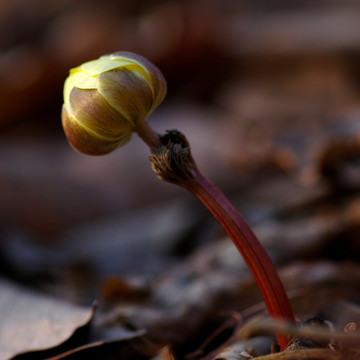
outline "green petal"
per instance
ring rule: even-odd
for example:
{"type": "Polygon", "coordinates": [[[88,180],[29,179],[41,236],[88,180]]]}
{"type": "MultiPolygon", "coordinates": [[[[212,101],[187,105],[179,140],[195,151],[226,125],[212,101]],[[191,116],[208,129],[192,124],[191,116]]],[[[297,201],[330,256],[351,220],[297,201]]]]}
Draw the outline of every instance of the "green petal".
{"type": "MultiPolygon", "coordinates": [[[[167,90],[167,86],[166,81],[163,75],[159,69],[152,63],[147,59],[141,55],[129,52],[117,52],[111,56],[118,56],[118,57],[130,59],[145,71],[149,75],[147,76],[142,73],[142,74],[147,80],[151,86],[153,90],[154,94],[154,101],[153,105],[152,110],[160,104],[163,100],[166,94],[167,90]]],[[[137,70],[141,73],[139,69],[137,70]]]]}
{"type": "Polygon", "coordinates": [[[134,124],[138,121],[144,119],[148,114],[153,104],[153,92],[149,83],[138,73],[124,67],[120,70],[115,70],[101,74],[97,77],[98,83],[97,89],[108,102],[113,107],[126,118],[134,124]]]}
{"type": "Polygon", "coordinates": [[[64,105],[62,111],[62,123],[64,131],[69,142],[72,147],[76,150],[83,153],[90,155],[103,155],[109,153],[114,150],[118,147],[126,143],[131,137],[131,133],[127,133],[124,137],[115,141],[108,141],[101,138],[96,137],[93,133],[88,131],[79,124],[71,115],[67,110],[66,104],[64,105]]]}
{"type": "Polygon", "coordinates": [[[115,68],[130,64],[132,63],[132,61],[128,59],[118,58],[114,58],[110,55],[106,55],[104,56],[103,56],[98,59],[87,62],[81,65],[80,68],[81,70],[91,76],[95,76],[107,71],[115,69],[115,68]]]}
{"type": "Polygon", "coordinates": [[[70,76],[73,86],[74,87],[76,87],[80,89],[96,89],[96,77],[91,76],[84,72],[80,70],[79,70],[75,72],[70,76]]]}
{"type": "Polygon", "coordinates": [[[69,100],[70,94],[71,91],[74,86],[74,85],[71,73],[74,69],[72,69],[71,71],[70,69],[70,74],[66,79],[64,85],[63,94],[64,102],[67,106],[69,104],[69,100]]]}
{"type": "Polygon", "coordinates": [[[69,105],[70,94],[72,90],[72,89],[76,87],[82,89],[96,89],[96,78],[90,76],[83,72],[77,68],[75,68],[70,70],[70,74],[66,80],[65,79],[64,88],[64,93],[63,91],[64,98],[64,102],[68,107],[69,105]]]}
{"type": "Polygon", "coordinates": [[[82,127],[96,136],[105,140],[112,141],[121,139],[127,134],[132,132],[132,123],[125,118],[105,100],[101,94],[96,90],[84,90],[73,88],[70,95],[70,103],[71,107],[70,111],[75,121],[77,121],[82,127]]]}
{"type": "MultiPolygon", "coordinates": [[[[145,64],[138,60],[144,59],[146,59],[141,56],[133,53],[127,52],[117,52],[119,53],[114,53],[109,55],[109,57],[115,61],[128,61],[128,64],[123,64],[126,65],[131,65],[133,70],[137,71],[138,72],[151,84],[151,75],[148,70],[145,64]]],[[[129,68],[129,66],[126,67],[129,68]]]]}

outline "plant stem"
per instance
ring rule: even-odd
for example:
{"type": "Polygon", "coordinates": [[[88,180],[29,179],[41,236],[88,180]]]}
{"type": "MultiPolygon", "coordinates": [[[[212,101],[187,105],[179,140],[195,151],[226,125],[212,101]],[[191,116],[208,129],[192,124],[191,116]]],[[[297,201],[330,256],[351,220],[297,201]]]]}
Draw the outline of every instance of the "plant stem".
{"type": "MultiPolygon", "coordinates": [[[[195,180],[191,184],[185,183],[181,185],[198,198],[213,215],[227,233],[241,254],[253,275],[262,295],[269,313],[273,319],[295,322],[294,315],[289,301],[283,286],[276,270],[270,258],[261,244],[251,229],[236,209],[218,188],[211,182],[197,169],[195,171],[195,180]]],[[[282,336],[278,336],[278,341],[282,351],[286,346],[289,340],[282,336]]]]}
{"type": "Polygon", "coordinates": [[[140,121],[135,127],[134,130],[143,141],[151,148],[160,148],[164,145],[163,144],[160,137],[149,125],[145,119],[144,121],[140,121]]]}
{"type": "MultiPolygon", "coordinates": [[[[199,171],[191,155],[189,145],[185,137],[177,131],[171,131],[161,137],[156,133],[145,123],[136,130],[141,138],[151,147],[154,154],[151,158],[153,169],[160,179],[177,184],[195,195],[211,213],[220,224],[232,240],[250,269],[261,292],[270,316],[276,320],[295,322],[295,318],[289,301],[277,272],[269,256],[251,229],[236,209],[218,188],[199,171]]],[[[279,335],[277,337],[281,350],[285,349],[288,342],[287,338],[279,335]]]]}

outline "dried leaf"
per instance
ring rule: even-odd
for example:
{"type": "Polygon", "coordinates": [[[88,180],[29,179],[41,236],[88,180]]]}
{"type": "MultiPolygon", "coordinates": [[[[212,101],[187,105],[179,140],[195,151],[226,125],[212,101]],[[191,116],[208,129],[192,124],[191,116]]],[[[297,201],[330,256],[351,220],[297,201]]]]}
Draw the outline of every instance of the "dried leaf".
{"type": "Polygon", "coordinates": [[[79,360],[92,358],[104,360],[123,359],[142,359],[151,357],[159,352],[159,347],[158,347],[142,338],[142,334],[139,332],[134,334],[112,342],[101,341],[90,343],[46,359],[49,360],[79,360]]]}
{"type": "Polygon", "coordinates": [[[330,331],[329,329],[309,326],[299,326],[281,322],[274,322],[273,320],[265,319],[257,319],[252,321],[240,328],[237,334],[238,339],[242,339],[250,337],[256,334],[260,334],[273,335],[277,334],[305,339],[309,339],[319,343],[335,343],[342,348],[357,350],[360,350],[360,334],[354,332],[346,333],[339,331],[330,331]]]}
{"type": "Polygon", "coordinates": [[[76,306],[38,294],[2,279],[0,279],[0,358],[5,359],[12,358],[20,354],[48,349],[59,346],[73,336],[76,330],[88,324],[92,318],[94,309],[84,308],[76,306]]]}
{"type": "Polygon", "coordinates": [[[271,337],[267,337],[259,336],[245,341],[237,342],[219,352],[212,360],[246,360],[258,356],[267,354],[271,351],[271,346],[275,339],[271,337]]]}

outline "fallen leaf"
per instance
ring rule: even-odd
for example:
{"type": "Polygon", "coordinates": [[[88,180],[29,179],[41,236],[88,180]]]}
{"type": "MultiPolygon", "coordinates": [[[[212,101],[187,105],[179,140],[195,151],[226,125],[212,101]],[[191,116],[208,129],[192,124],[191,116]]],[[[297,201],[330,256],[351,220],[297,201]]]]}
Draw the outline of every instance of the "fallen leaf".
{"type": "Polygon", "coordinates": [[[71,338],[77,330],[88,325],[93,316],[94,309],[80,307],[36,293],[6,280],[0,279],[0,359],[21,358],[15,355],[54,348],[58,346],[71,338]]]}

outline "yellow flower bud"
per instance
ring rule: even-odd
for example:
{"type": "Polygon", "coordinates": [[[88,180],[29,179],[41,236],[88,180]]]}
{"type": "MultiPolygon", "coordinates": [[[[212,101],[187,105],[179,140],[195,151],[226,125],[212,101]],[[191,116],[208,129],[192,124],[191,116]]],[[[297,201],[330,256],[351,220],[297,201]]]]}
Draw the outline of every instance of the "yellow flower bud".
{"type": "Polygon", "coordinates": [[[78,151],[92,155],[100,155],[108,153],[127,142],[130,138],[135,128],[162,102],[166,93],[166,81],[158,68],[142,56],[126,52],[118,52],[113,54],[103,56],[96,60],[90,61],[70,70],[70,73],[64,84],[64,102],[62,112],[62,122],[64,130],[70,144],[78,151]]]}

